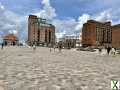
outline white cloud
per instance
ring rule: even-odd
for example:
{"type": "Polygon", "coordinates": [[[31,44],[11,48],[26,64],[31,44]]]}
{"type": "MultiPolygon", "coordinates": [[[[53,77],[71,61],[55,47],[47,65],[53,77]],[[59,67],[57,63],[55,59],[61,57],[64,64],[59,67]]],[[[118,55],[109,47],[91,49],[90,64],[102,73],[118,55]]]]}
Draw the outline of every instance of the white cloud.
{"type": "Polygon", "coordinates": [[[100,13],[99,15],[95,16],[95,20],[103,22],[110,21],[112,21],[112,14],[111,9],[107,10],[106,10],[100,13]]]}
{"type": "Polygon", "coordinates": [[[13,12],[9,10],[7,10],[0,2],[0,36],[4,36],[5,34],[10,33],[18,34],[19,38],[20,39],[24,39],[22,38],[20,38],[24,36],[24,38],[26,37],[26,33],[27,29],[26,26],[27,28],[26,19],[24,16],[20,16],[13,12]],[[24,32],[24,34],[22,33],[21,35],[21,32],[24,32]]]}
{"type": "Polygon", "coordinates": [[[78,23],[76,27],[75,26],[75,30],[80,30],[82,28],[83,24],[87,22],[87,20],[91,19],[90,18],[90,15],[86,14],[82,14],[84,15],[78,17],[78,23]]]}
{"type": "Polygon", "coordinates": [[[18,31],[14,30],[10,30],[9,33],[17,35],[18,33],[18,31]]]}
{"type": "Polygon", "coordinates": [[[61,38],[65,36],[63,35],[66,35],[66,32],[64,31],[62,32],[56,33],[57,38],[61,38]]]}
{"type": "Polygon", "coordinates": [[[61,38],[65,36],[66,35],[75,35],[79,36],[80,34],[80,32],[84,23],[88,21],[87,20],[91,19],[90,18],[90,15],[86,14],[82,14],[84,15],[79,16],[77,20],[76,20],[73,18],[69,18],[62,20],[58,19],[54,19],[53,22],[54,26],[55,24],[56,30],[56,34],[57,38],[61,38]]]}
{"type": "Polygon", "coordinates": [[[42,0],[41,4],[43,4],[43,9],[39,11],[41,12],[35,12],[34,15],[36,15],[40,17],[48,19],[52,19],[57,16],[56,11],[55,13],[55,8],[52,7],[50,3],[50,0],[42,0]]]}
{"type": "Polygon", "coordinates": [[[65,34],[73,34],[75,32],[75,26],[77,25],[76,20],[72,18],[61,20],[60,19],[54,19],[52,23],[53,23],[53,25],[55,25],[56,28],[57,38],[59,38],[60,37],[61,38],[61,36],[64,36],[65,34]],[[58,34],[59,32],[60,34],[58,34]],[[63,35],[62,35],[63,34],[63,35]]]}
{"type": "Polygon", "coordinates": [[[42,0],[42,2],[41,3],[45,5],[50,6],[50,1],[48,0],[42,0]]]}
{"type": "Polygon", "coordinates": [[[0,1],[0,9],[2,10],[6,9],[5,8],[1,3],[0,1]]]}

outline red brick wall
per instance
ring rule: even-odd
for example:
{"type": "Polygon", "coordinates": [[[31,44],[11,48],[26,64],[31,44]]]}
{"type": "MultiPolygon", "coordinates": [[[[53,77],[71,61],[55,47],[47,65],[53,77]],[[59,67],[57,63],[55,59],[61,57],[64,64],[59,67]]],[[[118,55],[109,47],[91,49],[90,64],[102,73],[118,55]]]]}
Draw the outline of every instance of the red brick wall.
{"type": "Polygon", "coordinates": [[[120,48],[120,25],[116,26],[113,26],[112,29],[112,46],[116,48],[120,48]]]}
{"type": "Polygon", "coordinates": [[[82,34],[82,44],[85,45],[86,44],[87,45],[91,45],[91,46],[96,44],[96,31],[95,33],[96,28],[95,30],[96,26],[94,23],[86,23],[83,25],[82,34]]]}
{"type": "Polygon", "coordinates": [[[82,45],[85,46],[90,46],[105,45],[106,43],[109,44],[107,43],[111,44],[111,37],[112,39],[111,32],[111,24],[112,23],[108,22],[103,23],[92,20],[88,20],[87,23],[86,22],[83,26],[82,33],[82,45]]]}

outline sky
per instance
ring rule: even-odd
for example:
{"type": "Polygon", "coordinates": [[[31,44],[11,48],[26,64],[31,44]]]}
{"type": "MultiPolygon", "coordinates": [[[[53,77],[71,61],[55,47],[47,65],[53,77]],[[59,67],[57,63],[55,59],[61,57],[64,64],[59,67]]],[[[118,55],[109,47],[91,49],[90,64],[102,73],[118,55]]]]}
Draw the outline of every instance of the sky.
{"type": "Polygon", "coordinates": [[[113,25],[115,24],[119,24],[120,22],[120,10],[119,6],[120,4],[120,0],[0,0],[0,36],[2,36],[8,33],[13,33],[17,35],[18,35],[20,40],[27,40],[28,22],[28,16],[31,14],[36,15],[40,17],[45,18],[51,21],[52,24],[55,25],[56,29],[56,34],[57,38],[60,38],[67,34],[68,35],[79,35],[81,31],[83,24],[88,20],[92,19],[103,22],[107,21],[111,21],[113,25]]]}

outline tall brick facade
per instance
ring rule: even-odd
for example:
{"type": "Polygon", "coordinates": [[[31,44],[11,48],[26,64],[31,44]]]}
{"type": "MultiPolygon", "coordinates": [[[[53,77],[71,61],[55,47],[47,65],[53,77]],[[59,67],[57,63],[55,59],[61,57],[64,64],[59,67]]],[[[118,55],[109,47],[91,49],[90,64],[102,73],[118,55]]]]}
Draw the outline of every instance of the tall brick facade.
{"type": "Polygon", "coordinates": [[[95,46],[102,45],[107,46],[105,45],[110,45],[112,41],[111,22],[107,22],[103,23],[92,20],[88,20],[87,23],[83,24],[82,33],[82,46],[95,46]]]}
{"type": "Polygon", "coordinates": [[[28,19],[28,42],[30,45],[37,44],[35,45],[46,44],[48,45],[49,44],[54,44],[55,42],[55,26],[51,25],[53,24],[48,24],[46,21],[46,19],[38,18],[37,16],[31,15],[30,15],[28,19]]]}
{"type": "Polygon", "coordinates": [[[112,46],[116,48],[120,48],[120,24],[112,26],[112,46]]]}

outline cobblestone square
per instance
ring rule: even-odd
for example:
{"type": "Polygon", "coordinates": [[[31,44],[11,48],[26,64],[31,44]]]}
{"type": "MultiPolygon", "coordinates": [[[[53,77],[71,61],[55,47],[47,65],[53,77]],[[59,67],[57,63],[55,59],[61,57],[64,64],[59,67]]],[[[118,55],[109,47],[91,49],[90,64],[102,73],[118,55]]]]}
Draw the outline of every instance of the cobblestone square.
{"type": "Polygon", "coordinates": [[[120,56],[118,55],[115,56],[111,55],[110,56],[106,55],[100,55],[96,52],[79,51],[73,50],[63,50],[60,54],[56,49],[55,53],[53,49],[51,53],[50,54],[49,48],[37,47],[36,51],[33,51],[32,48],[20,47],[6,47],[2,50],[0,50],[0,90],[110,90],[111,86],[110,87],[110,83],[112,79],[116,80],[120,80],[120,68],[119,70],[120,62],[120,56]]]}

